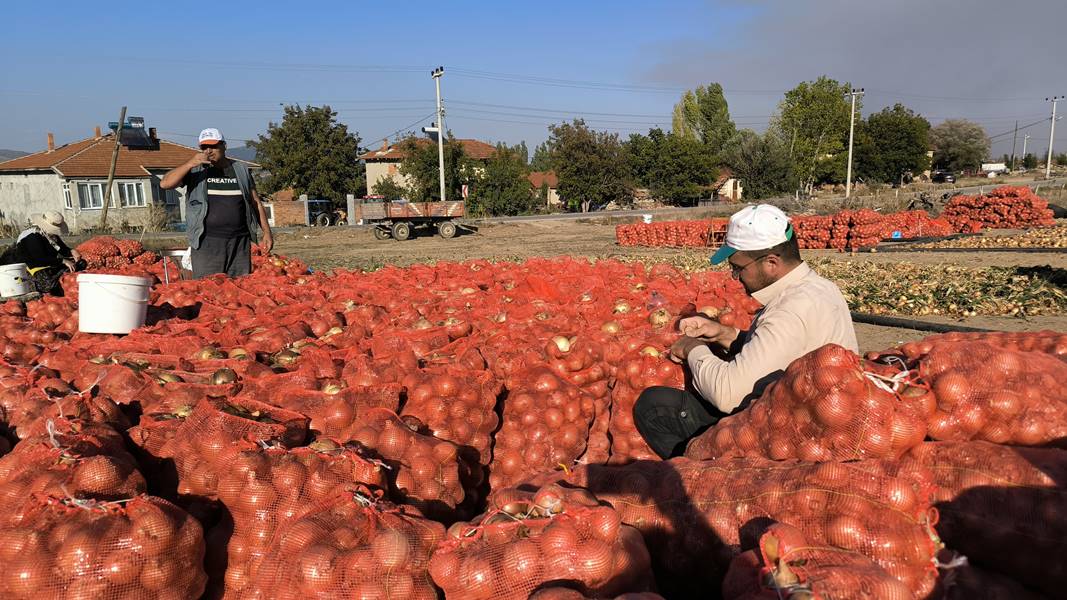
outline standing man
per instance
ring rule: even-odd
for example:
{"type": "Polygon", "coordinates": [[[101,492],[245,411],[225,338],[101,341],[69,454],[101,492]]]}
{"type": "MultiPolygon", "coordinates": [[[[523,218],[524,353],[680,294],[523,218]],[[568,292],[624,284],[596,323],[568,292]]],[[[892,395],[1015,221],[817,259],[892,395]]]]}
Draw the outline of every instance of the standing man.
{"type": "Polygon", "coordinates": [[[710,259],[714,265],[728,260],[734,278],[739,279],[748,293],[763,305],[747,332],[725,326],[705,316],[691,316],[678,322],[682,335],[671,348],[671,359],[688,365],[699,397],[687,391],[659,386],[644,390],[633,407],[635,425],[653,451],[665,459],[683,454],[688,441],[731,413],[744,408],[772,382],[779,378],[792,360],[832,342],[857,353],[858,346],[849,308],[837,285],[815,273],[801,258],[797,239],[785,213],[771,205],[748,206],[731,217],[725,243],[710,259]]]}
{"type": "Polygon", "coordinates": [[[251,270],[251,243],[258,241],[265,252],[269,253],[274,245],[265,210],[247,165],[229,159],[225,154],[226,146],[225,138],[217,128],[206,128],[199,135],[199,151],[186,163],[168,172],[159,184],[162,189],[171,189],[181,186],[186,187],[186,212],[187,234],[191,251],[192,272],[196,279],[220,273],[233,277],[250,274],[251,270]]]}

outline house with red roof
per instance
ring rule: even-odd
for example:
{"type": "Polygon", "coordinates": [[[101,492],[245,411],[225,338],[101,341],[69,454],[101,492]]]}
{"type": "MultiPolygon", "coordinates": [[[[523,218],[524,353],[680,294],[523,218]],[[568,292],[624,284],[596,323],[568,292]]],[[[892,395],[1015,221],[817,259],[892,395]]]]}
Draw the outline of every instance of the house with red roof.
{"type": "MultiPolygon", "coordinates": [[[[392,178],[399,186],[407,186],[406,178],[399,171],[399,167],[406,155],[400,143],[390,145],[383,140],[382,146],[377,150],[368,151],[358,157],[365,162],[368,194],[375,194],[375,185],[387,178],[392,178]]],[[[496,146],[474,139],[460,139],[456,141],[461,144],[466,157],[483,162],[487,161],[496,154],[496,146]]],[[[415,143],[421,145],[436,144],[435,140],[424,138],[416,138],[415,143]]]]}
{"type": "MultiPolygon", "coordinates": [[[[52,133],[47,134],[47,149],[0,163],[0,220],[19,226],[25,225],[31,215],[48,211],[59,211],[73,230],[99,224],[115,142],[116,122],[111,131],[103,135],[99,126],[92,137],[57,146],[52,133]]],[[[108,222],[139,227],[154,219],[153,208],[164,208],[171,221],[184,220],[184,189],[161,190],[158,183],[166,172],[188,161],[199,150],[158,138],[154,128],[145,128],[143,118],[131,117],[122,129],[108,212],[108,222]]]]}
{"type": "Polygon", "coordinates": [[[527,176],[534,194],[540,196],[542,193],[546,208],[550,209],[561,204],[561,199],[558,190],[558,178],[555,172],[551,171],[536,171],[530,172],[527,176]]]}

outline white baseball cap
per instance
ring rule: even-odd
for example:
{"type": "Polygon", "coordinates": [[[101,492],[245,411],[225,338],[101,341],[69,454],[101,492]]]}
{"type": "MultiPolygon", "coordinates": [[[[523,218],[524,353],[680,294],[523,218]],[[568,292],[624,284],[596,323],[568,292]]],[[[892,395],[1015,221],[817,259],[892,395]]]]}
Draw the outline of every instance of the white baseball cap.
{"type": "Polygon", "coordinates": [[[220,143],[224,143],[225,139],[222,133],[217,128],[206,128],[200,132],[198,143],[201,145],[216,145],[220,143]]]}
{"type": "Polygon", "coordinates": [[[737,251],[756,251],[769,249],[790,239],[794,234],[788,218],[780,209],[771,205],[762,204],[748,206],[731,216],[724,245],[720,247],[710,259],[711,264],[718,264],[724,261],[737,251]]]}

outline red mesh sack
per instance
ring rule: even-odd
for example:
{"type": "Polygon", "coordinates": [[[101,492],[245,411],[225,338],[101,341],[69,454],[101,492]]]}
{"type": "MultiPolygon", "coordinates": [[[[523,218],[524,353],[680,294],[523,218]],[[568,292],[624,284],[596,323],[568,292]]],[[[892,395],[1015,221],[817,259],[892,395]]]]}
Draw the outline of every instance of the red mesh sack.
{"type": "Polygon", "coordinates": [[[205,398],[199,402],[170,439],[155,455],[159,458],[172,459],[179,479],[178,493],[214,498],[219,475],[230,468],[230,463],[238,447],[236,443],[241,440],[277,442],[290,448],[303,442],[307,434],[308,419],[300,414],[246,398],[221,399],[205,398]]]}
{"type": "Polygon", "coordinates": [[[754,539],[771,521],[792,523],[815,545],[836,547],[864,554],[921,597],[932,589],[936,573],[933,560],[939,544],[933,530],[937,512],[931,509],[933,483],[931,475],[919,466],[871,460],[848,463],[823,463],[777,462],[759,458],[728,459],[702,462],[681,458],[668,461],[640,461],[624,466],[584,466],[556,479],[585,488],[618,510],[624,522],[640,530],[653,558],[658,580],[665,592],[693,593],[719,586],[730,561],[741,552],[744,537],[754,539]]]}
{"type": "Polygon", "coordinates": [[[722,596],[724,600],[908,600],[915,597],[912,591],[863,554],[839,548],[810,544],[801,531],[789,525],[777,523],[770,526],[760,538],[758,550],[749,550],[734,558],[724,580],[722,596]]]}
{"type": "Polygon", "coordinates": [[[314,434],[345,440],[351,439],[354,433],[362,424],[364,414],[369,410],[375,408],[382,408],[393,411],[398,409],[403,386],[396,384],[380,384],[363,387],[345,387],[343,381],[326,381],[318,391],[295,388],[282,388],[271,396],[271,403],[306,415],[310,420],[310,429],[314,434]]]}
{"type": "Polygon", "coordinates": [[[473,522],[457,524],[450,528],[449,537],[438,545],[430,561],[430,574],[449,600],[527,599],[532,592],[548,582],[565,581],[586,593],[600,597],[612,596],[627,590],[649,589],[652,580],[648,553],[640,534],[633,528],[623,525],[613,507],[599,506],[588,492],[583,497],[554,485],[549,485],[534,493],[507,492],[506,496],[514,499],[473,522]]]}
{"type": "Polygon", "coordinates": [[[874,360],[886,355],[899,356],[908,361],[915,361],[930,353],[935,346],[955,342],[985,342],[1007,351],[1040,352],[1057,356],[1062,360],[1067,360],[1067,334],[1046,330],[1035,332],[1000,332],[966,333],[954,332],[929,336],[918,341],[905,343],[896,348],[867,354],[868,359],[874,360]]]}
{"type": "Polygon", "coordinates": [[[14,409],[5,413],[6,420],[10,426],[14,427],[19,438],[45,434],[48,421],[63,419],[68,419],[109,425],[122,432],[130,426],[126,416],[114,402],[105,397],[95,397],[90,394],[63,393],[67,385],[58,379],[40,381],[22,397],[22,401],[14,409]]]}
{"type": "Polygon", "coordinates": [[[407,390],[407,397],[402,414],[414,416],[428,426],[434,437],[468,448],[475,453],[473,461],[484,465],[490,463],[492,435],[499,423],[495,408],[502,386],[489,371],[469,371],[440,367],[412,372],[402,382],[407,390]]]}
{"type": "Polygon", "coordinates": [[[907,457],[927,467],[934,475],[937,485],[936,498],[941,520],[937,527],[938,533],[949,547],[962,553],[981,567],[1001,572],[1055,597],[1067,586],[1067,570],[1063,558],[1067,551],[1067,451],[1053,448],[1020,448],[975,441],[971,442],[928,442],[913,450],[907,457]]]}
{"type": "Polygon", "coordinates": [[[919,374],[929,383],[937,401],[937,411],[929,418],[928,435],[935,440],[984,440],[1000,444],[1039,445],[1067,439],[1067,363],[1051,355],[1035,352],[1008,351],[984,342],[937,343],[919,362],[919,374]]]}
{"type": "Polygon", "coordinates": [[[616,383],[611,392],[612,408],[611,427],[610,431],[612,443],[610,463],[621,464],[637,460],[659,460],[659,456],[650,448],[636,428],[633,418],[633,409],[638,397],[646,388],[654,386],[684,387],[685,373],[681,365],[675,364],[660,354],[658,350],[652,346],[646,346],[641,349],[627,354],[620,363],[616,375],[616,383]]]}
{"type": "Polygon", "coordinates": [[[385,409],[370,409],[360,427],[353,434],[353,440],[374,451],[390,468],[391,483],[398,501],[417,507],[423,514],[444,519],[451,518],[455,510],[466,498],[463,480],[467,474],[467,467],[460,458],[457,445],[418,432],[419,423],[413,423],[415,430],[394,413],[385,409]]]}
{"type": "Polygon", "coordinates": [[[810,461],[846,460],[869,458],[899,457],[924,439],[930,406],[928,390],[920,385],[909,385],[912,374],[898,369],[892,377],[893,368],[861,362],[858,356],[837,345],[829,344],[792,362],[781,378],[770,385],[748,409],[725,418],[689,443],[685,456],[698,460],[739,456],[761,456],[775,460],[794,458],[810,461]]]}
{"type": "Polygon", "coordinates": [[[139,495],[123,503],[82,501],[49,497],[35,497],[27,500],[26,517],[21,524],[0,526],[0,536],[8,542],[0,546],[0,560],[5,566],[0,579],[0,595],[8,599],[67,598],[91,598],[95,600],[181,600],[198,597],[204,590],[206,577],[202,564],[205,548],[202,528],[196,520],[177,507],[159,498],[139,495]]]}
{"type": "Polygon", "coordinates": [[[359,483],[378,489],[387,489],[385,466],[364,456],[362,449],[321,438],[310,446],[292,449],[281,447],[264,448],[245,442],[244,449],[234,457],[231,469],[220,476],[217,497],[226,507],[232,520],[232,534],[228,540],[224,579],[216,583],[224,583],[224,594],[236,598],[256,578],[256,569],[275,533],[316,506],[332,498],[352,484],[359,483]]]}
{"type": "Polygon", "coordinates": [[[12,452],[0,458],[0,522],[18,523],[25,520],[21,508],[26,499],[34,494],[66,496],[81,500],[118,500],[146,492],[146,482],[133,458],[124,448],[121,436],[107,426],[62,419],[49,422],[47,434],[22,439],[12,452]]]}
{"type": "Polygon", "coordinates": [[[277,533],[257,572],[251,593],[241,597],[267,597],[279,600],[361,600],[366,598],[426,600],[435,600],[437,596],[427,570],[432,550],[445,534],[441,524],[426,519],[410,508],[375,499],[364,491],[345,492],[316,507],[277,533]]]}
{"type": "Polygon", "coordinates": [[[542,366],[517,373],[505,383],[509,391],[503,414],[503,424],[497,435],[490,475],[490,487],[495,488],[517,484],[535,474],[553,470],[559,466],[570,467],[584,452],[595,409],[593,399],[579,388],[561,379],[552,370],[542,366]]]}
{"type": "Polygon", "coordinates": [[[545,353],[549,357],[548,366],[562,378],[572,384],[576,385],[593,398],[594,406],[594,416],[587,441],[587,449],[580,461],[587,464],[604,464],[610,456],[610,440],[609,435],[611,412],[611,403],[609,387],[609,380],[612,369],[604,361],[604,350],[593,338],[596,336],[579,336],[573,337],[555,336],[546,345],[545,353]]]}

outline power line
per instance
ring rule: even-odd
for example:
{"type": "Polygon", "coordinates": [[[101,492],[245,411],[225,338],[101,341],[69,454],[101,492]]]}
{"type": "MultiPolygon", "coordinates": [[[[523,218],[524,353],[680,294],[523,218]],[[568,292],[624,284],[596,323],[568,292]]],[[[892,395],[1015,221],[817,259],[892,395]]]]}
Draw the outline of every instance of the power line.
{"type": "Polygon", "coordinates": [[[395,131],[384,136],[368,137],[362,139],[373,141],[381,140],[386,141],[391,137],[411,128],[435,116],[437,112],[435,111],[406,126],[400,128],[395,131]]]}

